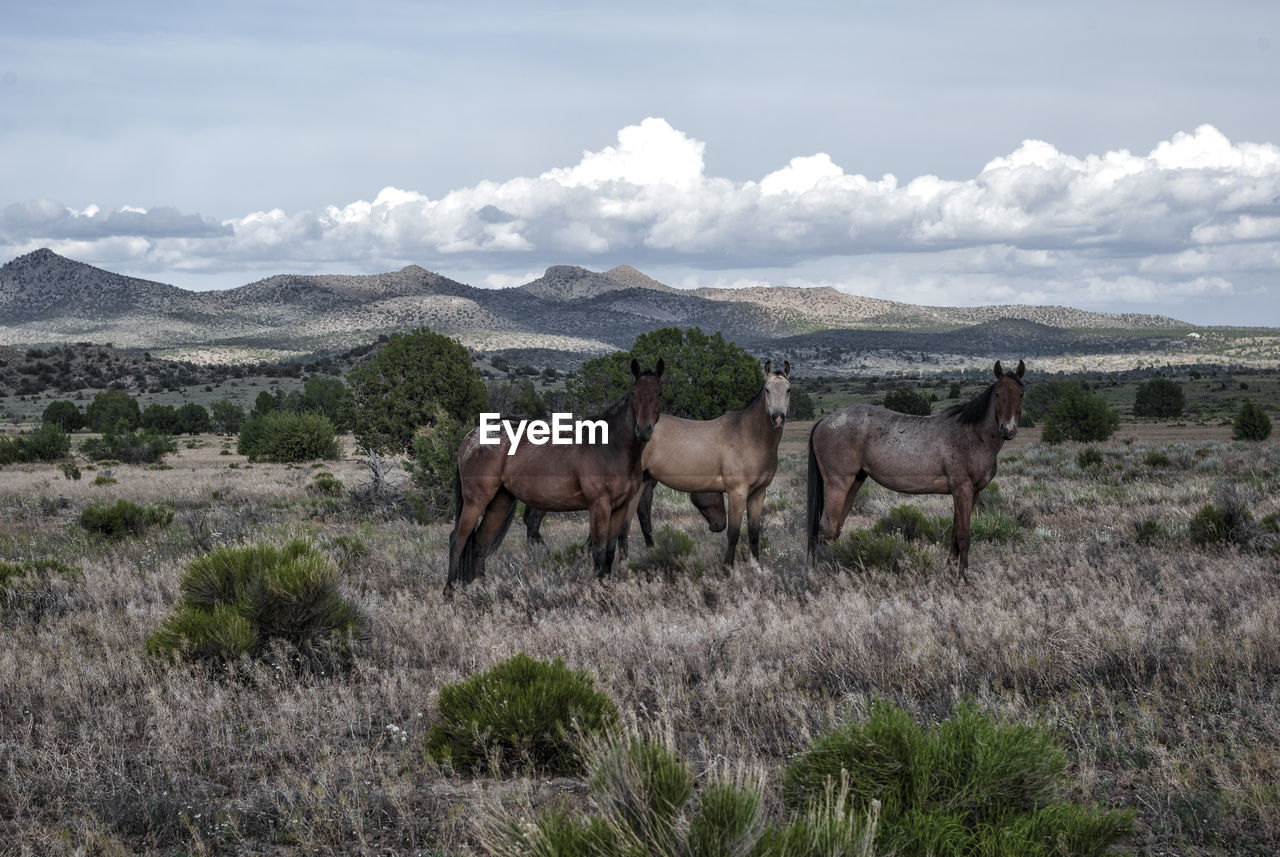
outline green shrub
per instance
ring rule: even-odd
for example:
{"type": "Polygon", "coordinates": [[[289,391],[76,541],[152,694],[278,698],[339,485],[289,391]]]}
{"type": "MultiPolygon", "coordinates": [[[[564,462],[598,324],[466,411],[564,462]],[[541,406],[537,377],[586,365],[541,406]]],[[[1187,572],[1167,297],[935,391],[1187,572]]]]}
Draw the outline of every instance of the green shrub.
{"type": "Polygon", "coordinates": [[[40,461],[45,462],[56,461],[66,457],[70,450],[70,438],[68,432],[57,423],[47,422],[35,430],[14,435],[0,435],[0,465],[40,461]]]}
{"type": "Polygon", "coordinates": [[[1197,545],[1204,546],[1219,544],[1227,541],[1229,532],[1226,520],[1221,510],[1211,503],[1206,503],[1194,514],[1188,526],[1188,531],[1192,542],[1197,545]]]}
{"type": "Polygon", "coordinates": [[[576,773],[583,768],[578,745],[579,735],[590,735],[616,724],[619,711],[607,695],[597,690],[589,673],[569,670],[559,658],[548,663],[518,654],[480,674],[441,688],[439,696],[439,718],[426,735],[427,755],[460,770],[479,767],[496,774],[506,768],[525,768],[557,774],[576,773]]]}
{"type": "Polygon", "coordinates": [[[148,463],[152,464],[161,462],[166,455],[177,451],[176,441],[168,435],[155,433],[146,429],[140,432],[111,430],[99,438],[88,438],[80,444],[80,452],[93,461],[114,461],[132,464],[148,463]]]}
{"type": "Polygon", "coordinates": [[[245,411],[243,406],[230,400],[224,399],[211,403],[210,408],[211,421],[218,431],[225,435],[238,434],[245,419],[245,411]]]}
{"type": "Polygon", "coordinates": [[[984,511],[973,514],[971,521],[971,537],[974,542],[1014,543],[1022,541],[1024,535],[1021,525],[1016,517],[1007,513],[990,511],[984,511]]]}
{"type": "Polygon", "coordinates": [[[901,388],[885,394],[884,407],[890,410],[908,414],[927,416],[931,413],[932,405],[928,396],[922,392],[909,388],[901,388]]]}
{"type": "Polygon", "coordinates": [[[1172,462],[1170,458],[1166,453],[1156,450],[1152,450],[1147,453],[1144,459],[1145,464],[1150,467],[1157,468],[1162,468],[1171,466],[1172,462]]]}
{"type": "Polygon", "coordinates": [[[80,569],[69,566],[55,559],[44,557],[13,562],[0,560],[0,612],[21,612],[37,620],[50,610],[56,610],[64,605],[68,598],[69,585],[81,579],[83,575],[80,569]]]}
{"type": "Polygon", "coordinates": [[[42,413],[41,420],[42,424],[56,424],[69,433],[77,431],[85,425],[85,418],[83,413],[75,403],[67,400],[58,400],[49,404],[42,413]]]}
{"type": "Polygon", "coordinates": [[[934,726],[920,726],[900,707],[883,701],[873,704],[865,723],[852,723],[819,739],[783,771],[784,804],[798,810],[816,805],[845,777],[849,812],[858,815],[868,811],[874,799],[881,802],[878,848],[907,857],[924,855],[1029,854],[1102,855],[1132,827],[1133,811],[1111,811],[1062,801],[1068,757],[1044,728],[999,722],[966,703],[959,704],[948,720],[934,726]]]}
{"type": "Polygon", "coordinates": [[[671,575],[685,570],[688,558],[695,552],[696,542],[690,535],[665,523],[654,534],[654,546],[628,562],[631,569],[643,573],[656,573],[671,575]]]}
{"type": "Polygon", "coordinates": [[[100,474],[94,477],[92,484],[95,486],[104,486],[117,484],[118,480],[113,476],[109,474],[100,474]]]}
{"type": "Polygon", "coordinates": [[[928,556],[922,549],[912,546],[902,537],[893,532],[877,533],[869,530],[851,529],[831,545],[831,558],[841,566],[865,570],[880,568],[896,573],[928,567],[928,556]]]}
{"type": "Polygon", "coordinates": [[[412,454],[408,467],[412,481],[412,488],[406,496],[415,519],[423,523],[439,520],[450,520],[453,514],[453,486],[457,468],[457,450],[468,429],[466,425],[458,422],[441,407],[436,406],[430,423],[420,428],[410,443],[412,454]]]}
{"type": "Polygon", "coordinates": [[[1259,441],[1264,440],[1271,435],[1272,426],[1270,418],[1261,407],[1249,399],[1245,399],[1236,415],[1233,426],[1233,439],[1240,440],[1259,441]]]}
{"type": "Polygon", "coordinates": [[[1102,463],[1104,459],[1102,452],[1095,447],[1090,446],[1080,449],[1076,458],[1076,462],[1079,469],[1084,470],[1102,463]]]}
{"type": "Polygon", "coordinates": [[[147,651],[154,656],[200,660],[230,661],[261,654],[272,639],[292,646],[296,664],[322,666],[349,655],[351,642],[364,621],[359,609],[342,595],[337,584],[338,570],[331,560],[306,540],[294,539],[280,547],[267,543],[244,547],[222,546],[192,562],[180,583],[180,595],[175,612],[147,639],[147,651]]]}
{"type": "Polygon", "coordinates": [[[1166,378],[1154,378],[1139,385],[1135,394],[1134,415],[1140,417],[1162,419],[1173,419],[1181,415],[1185,407],[1185,394],[1181,385],[1166,378]]]}
{"type": "Polygon", "coordinates": [[[299,462],[321,459],[334,461],[341,455],[333,424],[326,417],[313,413],[298,413],[282,410],[275,410],[262,415],[249,417],[242,425],[236,452],[247,457],[252,461],[299,462]]]}
{"type": "Polygon", "coordinates": [[[1136,541],[1140,544],[1145,545],[1150,545],[1155,543],[1163,534],[1163,528],[1157,519],[1151,518],[1147,518],[1134,523],[1134,532],[1136,541]]]}
{"type": "Polygon", "coordinates": [[[80,519],[81,524],[86,531],[110,539],[122,539],[128,536],[142,536],[150,527],[165,526],[172,520],[173,511],[162,506],[155,505],[143,507],[124,499],[117,499],[114,504],[91,504],[82,511],[80,519]]]}
{"type": "Polygon", "coordinates": [[[908,504],[901,504],[894,507],[872,527],[872,532],[878,534],[896,534],[909,541],[923,540],[934,543],[940,542],[945,538],[950,527],[950,519],[936,516],[927,516],[919,507],[908,504]]]}
{"type": "Polygon", "coordinates": [[[1273,512],[1265,516],[1259,521],[1259,525],[1264,532],[1275,534],[1280,534],[1280,513],[1273,512]]]}
{"type": "Polygon", "coordinates": [[[1045,421],[1042,433],[1042,441],[1053,445],[1064,441],[1089,442],[1105,441],[1112,435],[1119,423],[1119,418],[1103,399],[1080,387],[1070,385],[1053,405],[1045,421]]]}
{"type": "Polygon", "coordinates": [[[311,493],[326,496],[339,496],[343,493],[344,483],[333,474],[327,471],[322,471],[315,474],[312,482],[306,489],[311,493]]]}
{"type": "Polygon", "coordinates": [[[85,410],[86,424],[91,431],[102,433],[116,430],[122,423],[126,432],[138,428],[141,420],[141,409],[136,399],[123,390],[108,390],[97,393],[85,410]]]}
{"type": "Polygon", "coordinates": [[[790,392],[790,412],[789,419],[798,420],[813,420],[816,414],[814,402],[811,395],[803,389],[799,389],[793,386],[790,392]]]}
{"type": "MultiPolygon", "coordinates": [[[[596,814],[583,817],[554,808],[526,821],[503,813],[482,820],[478,836],[485,852],[502,857],[577,855],[597,857],[644,857],[736,855],[805,855],[803,851],[761,850],[761,837],[765,830],[763,790],[759,781],[746,776],[717,776],[704,785],[695,801],[696,779],[685,763],[664,743],[635,736],[615,736],[589,743],[586,764],[596,814]]],[[[832,850],[825,854],[846,853],[832,850]]]]}

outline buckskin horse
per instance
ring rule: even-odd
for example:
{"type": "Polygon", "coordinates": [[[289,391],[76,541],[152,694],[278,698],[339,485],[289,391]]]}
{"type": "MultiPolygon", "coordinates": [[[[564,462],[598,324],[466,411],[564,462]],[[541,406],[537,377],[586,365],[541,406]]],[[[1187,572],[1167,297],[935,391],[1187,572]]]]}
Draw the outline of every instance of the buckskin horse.
{"type": "Polygon", "coordinates": [[[509,456],[510,441],[505,435],[493,444],[481,444],[478,427],[464,438],[458,450],[458,474],[455,484],[456,523],[451,534],[447,595],[457,581],[468,582],[483,574],[486,555],[500,544],[514,516],[516,501],[548,511],[589,510],[591,555],[597,576],[602,577],[611,569],[620,529],[642,484],[641,454],[658,425],[663,364],[660,358],[654,371],[642,371],[634,358],[630,367],[635,381],[628,393],[591,420],[603,420],[608,426],[608,443],[555,445],[522,444],[509,456]]]}
{"type": "MultiPolygon", "coordinates": [[[[719,492],[727,495],[727,547],[723,564],[733,567],[744,509],[747,516],[751,566],[759,568],[759,544],[765,495],[778,466],[778,450],[789,404],[789,362],[784,362],[782,370],[774,371],[770,360],[764,365],[765,381],[759,392],[746,406],[710,420],[694,420],[665,415],[655,427],[654,433],[642,456],[646,477],[683,492],[719,492]]],[[[623,530],[623,539],[630,519],[629,514],[623,530]]],[[[648,517],[646,509],[642,519],[642,527],[648,517]]]]}
{"type": "Polygon", "coordinates": [[[902,414],[872,405],[851,405],[824,416],[811,430],[809,442],[807,504],[808,550],[811,562],[820,543],[834,542],[861,486],[868,477],[887,488],[906,494],[951,494],[955,506],[949,559],[958,561],[960,575],[964,578],[968,565],[971,515],[976,495],[995,477],[997,455],[1004,443],[1016,435],[1022,407],[1025,366],[1021,359],[1014,372],[1004,372],[999,361],[994,364],[995,382],[969,402],[955,405],[929,417],[902,414]]]}

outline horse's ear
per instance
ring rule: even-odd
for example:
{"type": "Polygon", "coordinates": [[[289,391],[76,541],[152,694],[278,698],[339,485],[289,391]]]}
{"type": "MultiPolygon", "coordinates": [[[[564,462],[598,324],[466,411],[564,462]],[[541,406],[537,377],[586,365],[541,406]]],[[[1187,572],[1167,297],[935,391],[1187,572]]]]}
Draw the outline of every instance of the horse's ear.
{"type": "Polygon", "coordinates": [[[784,377],[789,377],[790,366],[789,361],[785,360],[784,359],[784,363],[782,373],[784,377]]]}
{"type": "Polygon", "coordinates": [[[631,372],[635,378],[639,378],[641,372],[639,364],[637,359],[633,358],[631,362],[631,372]]]}
{"type": "Polygon", "coordinates": [[[764,374],[767,379],[771,372],[772,368],[772,364],[771,359],[765,361],[764,368],[764,374]]]}
{"type": "Polygon", "coordinates": [[[1022,379],[1024,375],[1025,371],[1025,366],[1024,361],[1020,359],[1019,363],[1016,369],[1015,375],[1018,379],[1022,379]]]}
{"type": "Polygon", "coordinates": [[[997,360],[994,367],[994,373],[996,378],[999,379],[1003,377],[1003,372],[1001,364],[999,360],[997,360]]]}
{"type": "Polygon", "coordinates": [[[664,370],[664,363],[663,358],[660,357],[656,365],[654,373],[659,379],[662,375],[664,370]]]}

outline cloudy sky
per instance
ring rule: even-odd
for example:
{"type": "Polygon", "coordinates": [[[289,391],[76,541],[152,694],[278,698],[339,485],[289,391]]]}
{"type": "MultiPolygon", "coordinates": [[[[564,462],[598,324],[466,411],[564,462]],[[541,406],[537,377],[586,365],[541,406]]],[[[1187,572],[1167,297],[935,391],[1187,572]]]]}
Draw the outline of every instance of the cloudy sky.
{"type": "Polygon", "coordinates": [[[557,263],[602,270],[625,262],[671,285],[831,285],[852,293],[930,304],[1039,303],[1168,314],[1198,323],[1280,324],[1280,3],[886,3],[637,3],[219,2],[15,3],[0,30],[0,262],[43,246],[103,268],[192,288],[230,288],[274,273],[381,272],[414,263],[477,286],[520,285],[557,263]]]}

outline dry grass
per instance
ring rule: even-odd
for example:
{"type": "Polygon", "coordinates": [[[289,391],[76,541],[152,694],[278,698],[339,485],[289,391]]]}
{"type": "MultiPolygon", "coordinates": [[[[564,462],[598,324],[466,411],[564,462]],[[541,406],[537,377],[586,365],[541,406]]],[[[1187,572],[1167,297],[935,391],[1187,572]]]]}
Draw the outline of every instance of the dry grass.
{"type": "MultiPolygon", "coordinates": [[[[724,535],[710,535],[685,499],[660,492],[654,516],[695,536],[698,546],[683,576],[623,574],[598,585],[585,558],[570,565],[529,549],[515,527],[483,580],[444,601],[446,525],[423,528],[306,491],[314,470],[223,457],[219,437],[170,457],[171,470],[112,467],[116,485],[71,482],[52,466],[15,466],[0,473],[0,560],[52,555],[83,570],[80,581],[48,581],[39,597],[0,608],[0,852],[16,854],[476,854],[476,810],[500,802],[585,800],[578,780],[508,782],[443,773],[421,749],[439,688],[520,651],[590,670],[630,721],[667,734],[700,774],[738,765],[775,772],[811,739],[888,695],[924,718],[943,717],[961,696],[1018,721],[1047,720],[1073,754],[1073,797],[1138,809],[1133,849],[1139,853],[1275,853],[1280,847],[1280,567],[1276,554],[1194,549],[1185,532],[1190,515],[1228,482],[1252,498],[1255,516],[1280,510],[1280,447],[1195,438],[1157,444],[1136,438],[1103,445],[1104,463],[1081,473],[1072,448],[1051,449],[1024,439],[1001,455],[1000,504],[1027,525],[1022,544],[975,543],[969,585],[955,583],[938,548],[929,571],[900,576],[804,566],[802,459],[784,460],[766,518],[766,574],[717,571],[724,535]],[[147,660],[143,641],[173,609],[179,576],[193,558],[217,544],[284,539],[309,535],[343,567],[345,584],[373,620],[350,674],[297,677],[265,664],[234,680],[147,660]],[[175,523],[138,540],[113,545],[88,538],[74,521],[88,502],[117,497],[175,507],[175,523]],[[1152,545],[1137,541],[1134,524],[1151,516],[1161,525],[1152,545]],[[1154,469],[1143,463],[1150,449],[1165,450],[1174,466],[1154,469]]],[[[870,488],[846,526],[867,527],[905,497],[870,488]]],[[[550,516],[542,531],[553,551],[583,539],[582,516],[550,516]]],[[[367,478],[360,460],[325,464],[350,489],[367,478]]],[[[931,515],[949,511],[947,498],[914,499],[931,515]]]]}

